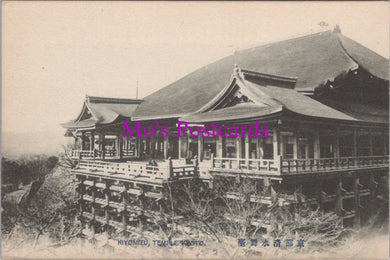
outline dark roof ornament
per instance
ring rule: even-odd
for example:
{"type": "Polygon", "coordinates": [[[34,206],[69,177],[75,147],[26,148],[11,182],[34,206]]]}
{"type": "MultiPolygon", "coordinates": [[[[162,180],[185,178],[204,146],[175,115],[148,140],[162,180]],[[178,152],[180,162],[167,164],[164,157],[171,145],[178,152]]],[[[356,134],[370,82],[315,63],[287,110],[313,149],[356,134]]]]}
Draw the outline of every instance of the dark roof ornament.
{"type": "Polygon", "coordinates": [[[239,78],[244,79],[244,76],[240,67],[236,64],[234,64],[234,68],[233,72],[234,76],[238,77],[239,78]]]}
{"type": "Polygon", "coordinates": [[[333,30],[334,33],[341,33],[341,30],[339,25],[337,24],[336,24],[333,30]]]}
{"type": "Polygon", "coordinates": [[[329,27],[329,24],[324,21],[322,21],[318,23],[319,26],[323,28],[325,27],[329,27]]]}

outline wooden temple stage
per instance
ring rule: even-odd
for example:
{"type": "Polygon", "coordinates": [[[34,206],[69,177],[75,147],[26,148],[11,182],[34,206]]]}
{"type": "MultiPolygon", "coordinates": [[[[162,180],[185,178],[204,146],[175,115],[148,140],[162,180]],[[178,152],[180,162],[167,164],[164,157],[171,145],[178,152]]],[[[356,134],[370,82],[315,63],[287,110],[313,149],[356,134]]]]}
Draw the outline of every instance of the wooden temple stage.
{"type": "MultiPolygon", "coordinates": [[[[86,96],[81,112],[75,120],[62,124],[67,131],[65,136],[74,137],[75,145],[69,156],[78,163],[72,171],[78,178],[78,191],[80,195],[80,216],[95,232],[137,232],[136,226],[159,227],[186,223],[186,218],[173,207],[173,202],[185,196],[179,190],[192,182],[210,191],[223,185],[225,198],[236,202],[242,197],[238,188],[249,182],[256,190],[247,198],[254,204],[291,208],[295,205],[304,204],[321,208],[324,212],[335,211],[345,224],[358,227],[387,203],[389,164],[389,61],[356,42],[342,35],[338,27],[333,31],[324,31],[241,51],[198,70],[143,99],[106,98],[86,96]],[[191,136],[187,128],[179,137],[177,130],[177,121],[187,122],[189,126],[212,127],[253,126],[256,121],[262,126],[267,126],[268,136],[253,137],[255,133],[233,134],[228,130],[220,132],[225,136],[191,136]],[[134,137],[124,130],[123,120],[132,130],[138,123],[142,130],[148,126],[167,125],[169,136],[161,137],[158,126],[153,137],[134,137]]],[[[254,221],[252,225],[263,225],[269,230],[268,224],[254,221]]],[[[234,221],[240,216],[226,216],[234,221]]]]}

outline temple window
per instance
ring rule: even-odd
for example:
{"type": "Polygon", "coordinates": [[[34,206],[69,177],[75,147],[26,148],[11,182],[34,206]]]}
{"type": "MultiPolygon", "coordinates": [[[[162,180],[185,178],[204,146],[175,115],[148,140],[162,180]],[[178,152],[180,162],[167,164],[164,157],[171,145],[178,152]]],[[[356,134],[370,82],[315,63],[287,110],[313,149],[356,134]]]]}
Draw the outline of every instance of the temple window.
{"type": "Polygon", "coordinates": [[[370,149],[369,134],[367,130],[360,130],[362,131],[358,131],[357,142],[357,156],[369,156],[370,154],[370,149]]]}
{"type": "Polygon", "coordinates": [[[253,159],[258,158],[259,158],[257,146],[257,142],[256,138],[250,138],[249,154],[249,158],[253,159]]]}
{"type": "Polygon", "coordinates": [[[334,142],[334,137],[328,134],[321,134],[320,137],[320,158],[333,158],[334,156],[334,149],[335,151],[334,142]]]}
{"type": "Polygon", "coordinates": [[[237,158],[237,149],[236,142],[237,144],[236,138],[232,137],[226,137],[225,145],[226,153],[226,157],[229,158],[237,158]]]}
{"type": "Polygon", "coordinates": [[[340,158],[341,157],[348,157],[353,156],[353,132],[349,131],[350,132],[340,132],[339,141],[340,158]]]}
{"type": "Polygon", "coordinates": [[[383,155],[384,153],[384,149],[383,136],[378,133],[373,133],[372,138],[373,150],[373,154],[374,156],[383,155]]]}
{"type": "Polygon", "coordinates": [[[212,152],[215,156],[216,155],[217,139],[218,141],[217,137],[206,137],[208,138],[204,138],[203,145],[203,159],[205,160],[209,160],[211,157],[212,152]]]}
{"type": "Polygon", "coordinates": [[[292,136],[283,136],[283,155],[282,155],[284,159],[293,159],[294,157],[294,137],[292,136]]]}
{"type": "Polygon", "coordinates": [[[271,135],[267,136],[269,137],[262,139],[264,140],[263,145],[263,150],[264,156],[263,154],[263,159],[274,159],[273,142],[273,136],[271,135]]]}

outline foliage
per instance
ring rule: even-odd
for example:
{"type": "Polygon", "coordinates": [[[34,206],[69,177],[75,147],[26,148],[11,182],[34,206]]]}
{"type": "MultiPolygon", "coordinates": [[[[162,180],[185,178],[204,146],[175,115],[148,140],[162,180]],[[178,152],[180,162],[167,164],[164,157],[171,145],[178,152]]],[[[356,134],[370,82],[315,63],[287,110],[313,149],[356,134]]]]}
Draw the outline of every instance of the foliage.
{"type": "Polygon", "coordinates": [[[321,248],[325,246],[341,244],[343,240],[343,235],[348,233],[348,229],[343,227],[340,218],[333,212],[326,212],[307,204],[293,204],[289,206],[280,206],[277,198],[271,199],[265,195],[267,191],[262,187],[258,187],[249,179],[229,181],[225,180],[214,180],[214,187],[209,188],[200,181],[193,180],[177,190],[174,208],[180,214],[186,217],[186,224],[199,230],[209,238],[219,242],[226,241],[226,238],[255,238],[261,240],[265,238],[271,239],[278,238],[282,241],[286,239],[305,238],[315,248],[321,248]],[[269,205],[254,202],[259,200],[269,201],[269,205]]]}
{"type": "MultiPolygon", "coordinates": [[[[76,221],[77,207],[76,180],[67,169],[58,166],[54,171],[45,175],[45,180],[38,190],[27,204],[15,206],[16,205],[3,205],[4,209],[2,212],[2,222],[3,238],[9,241],[14,240],[17,246],[18,241],[34,241],[34,246],[38,245],[41,235],[47,235],[55,245],[60,245],[69,243],[71,239],[77,236],[81,230],[81,225],[76,221]]],[[[57,161],[52,158],[47,161],[47,165],[53,165],[57,161]]]]}
{"type": "Polygon", "coordinates": [[[77,161],[72,158],[71,153],[73,146],[72,144],[68,144],[67,146],[63,146],[63,151],[61,155],[60,154],[60,159],[59,164],[63,167],[73,169],[77,166],[77,161]]]}
{"type": "Polygon", "coordinates": [[[26,185],[36,180],[43,180],[48,173],[57,165],[58,161],[58,157],[52,156],[49,157],[44,155],[37,155],[35,156],[24,156],[17,160],[10,160],[6,158],[2,157],[1,169],[2,185],[12,185],[16,188],[19,184],[26,185]]]}

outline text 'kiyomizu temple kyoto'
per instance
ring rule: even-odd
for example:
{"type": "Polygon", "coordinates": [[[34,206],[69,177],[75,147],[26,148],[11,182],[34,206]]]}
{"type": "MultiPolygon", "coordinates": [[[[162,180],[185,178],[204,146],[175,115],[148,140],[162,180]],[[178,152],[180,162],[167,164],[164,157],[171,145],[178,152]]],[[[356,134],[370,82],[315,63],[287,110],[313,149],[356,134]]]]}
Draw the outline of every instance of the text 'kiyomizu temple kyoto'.
{"type": "MultiPolygon", "coordinates": [[[[387,187],[389,168],[389,60],[343,35],[337,27],[333,30],[320,32],[240,51],[195,71],[143,99],[124,99],[86,96],[81,112],[75,120],[63,124],[67,136],[75,138],[75,148],[69,153],[77,165],[72,171],[79,180],[78,191],[80,195],[80,216],[96,232],[132,232],[140,222],[153,224],[162,219],[168,222],[186,218],[177,214],[170,214],[172,200],[183,195],[179,192],[170,192],[196,178],[209,189],[215,189],[217,181],[225,180],[225,197],[234,200],[240,198],[235,188],[242,181],[253,183],[255,191],[247,200],[267,206],[276,204],[282,207],[290,207],[299,203],[308,203],[324,210],[336,212],[345,225],[361,226],[368,219],[368,211],[375,211],[375,203],[386,203],[387,197],[379,194],[387,187]],[[256,121],[268,127],[268,137],[252,137],[246,132],[238,137],[192,137],[187,130],[177,137],[177,121],[185,121],[190,126],[251,126],[256,121]],[[139,120],[141,126],[168,125],[169,137],[161,137],[158,131],[151,137],[129,137],[128,132],[124,138],[124,120],[131,130],[139,120]]],[[[265,230],[273,227],[263,223],[265,230]]]]}

